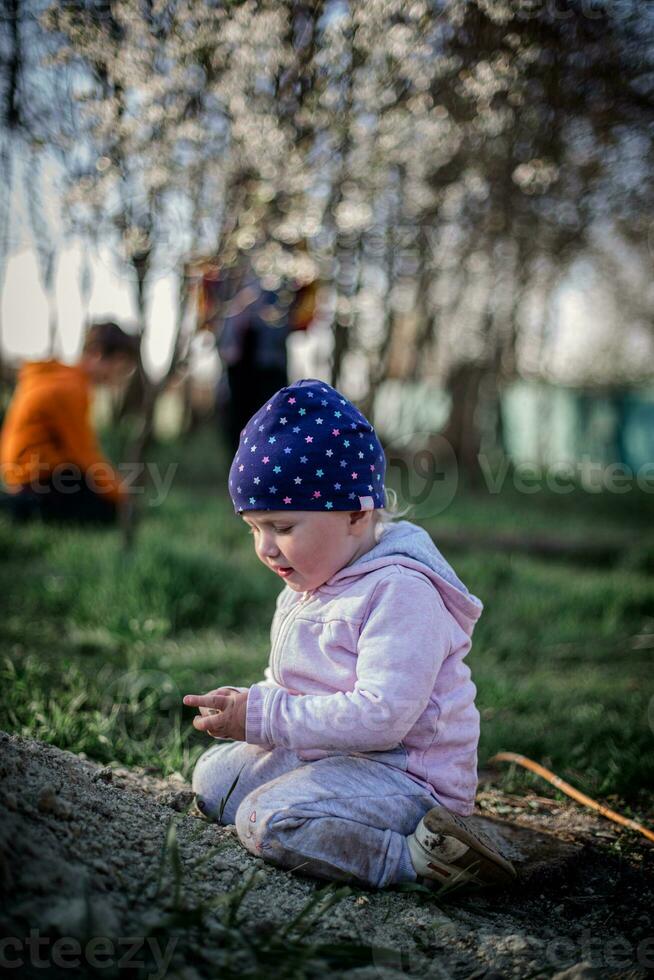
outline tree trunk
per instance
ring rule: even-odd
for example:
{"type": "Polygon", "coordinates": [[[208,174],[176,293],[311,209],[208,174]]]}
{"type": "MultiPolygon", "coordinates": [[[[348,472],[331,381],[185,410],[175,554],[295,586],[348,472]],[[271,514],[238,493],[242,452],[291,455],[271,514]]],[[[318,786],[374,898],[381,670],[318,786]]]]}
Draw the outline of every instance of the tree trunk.
{"type": "MultiPolygon", "coordinates": [[[[157,383],[152,382],[145,371],[139,354],[138,369],[134,374],[139,376],[136,387],[141,393],[140,409],[141,423],[137,434],[126,452],[127,462],[131,464],[141,464],[152,438],[154,427],[154,416],[158,397],[165,389],[186,352],[182,350],[181,328],[184,321],[186,306],[189,300],[189,291],[182,277],[176,321],[176,329],[170,365],[164,377],[157,383]]],[[[138,513],[133,505],[125,508],[121,514],[121,522],[124,550],[129,551],[134,546],[138,513]]],[[[140,281],[138,294],[140,305],[141,323],[144,327],[144,282],[140,281]]],[[[135,484],[142,485],[143,469],[142,467],[135,484]]],[[[138,274],[144,273],[148,265],[143,265],[138,274]]]]}
{"type": "MultiPolygon", "coordinates": [[[[122,415],[132,407],[140,416],[141,422],[138,433],[126,450],[126,463],[133,465],[142,463],[144,451],[150,441],[158,386],[149,379],[145,370],[139,348],[137,368],[130,381],[121,410],[122,415]]],[[[136,276],[136,293],[139,333],[142,342],[145,331],[145,284],[149,268],[151,253],[149,249],[132,255],[132,263],[136,276]]],[[[121,523],[123,535],[123,546],[126,551],[131,549],[134,543],[137,517],[137,512],[134,501],[121,511],[121,523]]],[[[142,471],[135,482],[137,486],[142,483],[142,471]]]]}
{"type": "Polygon", "coordinates": [[[334,343],[331,368],[330,384],[335,388],[339,388],[344,357],[350,347],[350,335],[355,326],[353,303],[358,288],[358,274],[360,267],[360,240],[358,236],[339,234],[336,253],[338,266],[336,272],[336,310],[334,328],[334,343]]]}
{"type": "Polygon", "coordinates": [[[460,472],[474,485],[478,485],[481,475],[478,459],[481,448],[481,434],[478,417],[478,411],[480,403],[480,389],[483,381],[487,374],[487,368],[478,364],[461,364],[451,369],[446,382],[446,387],[452,401],[449,419],[441,434],[450,445],[455,455],[460,472]]]}
{"type": "Polygon", "coordinates": [[[396,281],[398,250],[396,230],[400,225],[403,211],[404,198],[405,173],[403,167],[398,167],[398,191],[396,196],[394,213],[390,216],[386,229],[385,272],[386,276],[383,332],[381,342],[375,356],[369,359],[368,379],[369,387],[361,408],[364,415],[373,420],[375,400],[379,387],[388,376],[389,362],[396,330],[397,320],[394,310],[391,306],[391,294],[396,281]]]}

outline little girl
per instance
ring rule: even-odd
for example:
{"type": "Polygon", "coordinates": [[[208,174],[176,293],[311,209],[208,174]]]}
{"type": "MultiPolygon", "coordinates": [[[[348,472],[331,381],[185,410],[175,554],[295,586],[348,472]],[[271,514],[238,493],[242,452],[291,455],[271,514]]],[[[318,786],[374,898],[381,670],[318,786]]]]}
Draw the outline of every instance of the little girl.
{"type": "Polygon", "coordinates": [[[373,427],[352,403],[325,382],[307,378],[278,391],[245,426],[229,474],[229,490],[235,510],[248,525],[259,560],[284,581],[272,623],[270,660],[263,680],[249,688],[222,687],[203,695],[186,695],[183,703],[200,708],[194,727],[222,740],[199,759],[192,778],[199,808],[210,818],[235,825],[239,839],[249,851],[281,866],[334,880],[351,880],[380,888],[402,882],[485,885],[512,881],[515,869],[464,818],[473,812],[477,781],[478,712],[474,702],[476,689],[464,660],[483,605],[461,582],[424,530],[406,520],[391,524],[385,508],[384,453],[373,427]]]}

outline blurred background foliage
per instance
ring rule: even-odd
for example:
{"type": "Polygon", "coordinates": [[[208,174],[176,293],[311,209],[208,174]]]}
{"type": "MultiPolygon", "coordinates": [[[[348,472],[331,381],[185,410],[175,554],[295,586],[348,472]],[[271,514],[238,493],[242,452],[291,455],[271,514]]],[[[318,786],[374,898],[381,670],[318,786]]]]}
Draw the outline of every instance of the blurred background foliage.
{"type": "MultiPolygon", "coordinates": [[[[509,385],[524,378],[614,393],[652,380],[654,290],[652,284],[652,6],[633,0],[364,0],[206,2],[202,0],[65,0],[10,0],[0,24],[1,157],[8,178],[0,187],[0,277],[12,242],[11,203],[14,183],[25,183],[29,226],[50,311],[50,350],[62,346],[55,282],[62,227],[87,245],[110,248],[121,279],[132,288],[135,330],[156,337],[164,327],[149,315],[150,290],[164,273],[171,273],[175,324],[165,346],[163,376],[156,387],[146,364],[130,403],[148,415],[165,383],[195,361],[198,276],[210,258],[237,287],[246,266],[271,290],[285,281],[321,283],[311,372],[348,391],[370,416],[380,411],[390,380],[409,390],[422,382],[447,396],[443,430],[461,466],[474,475],[479,449],[506,448],[501,400],[509,385]],[[52,160],[59,166],[60,222],[48,213],[46,170],[52,160]]],[[[90,299],[92,271],[84,264],[79,273],[82,305],[90,299]]]]}

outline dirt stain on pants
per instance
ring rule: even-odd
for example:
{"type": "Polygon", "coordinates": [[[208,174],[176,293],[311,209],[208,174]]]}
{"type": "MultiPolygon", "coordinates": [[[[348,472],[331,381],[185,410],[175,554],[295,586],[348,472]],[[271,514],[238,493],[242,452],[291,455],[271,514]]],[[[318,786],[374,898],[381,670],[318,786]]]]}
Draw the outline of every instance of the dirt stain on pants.
{"type": "Polygon", "coordinates": [[[215,745],[198,760],[193,777],[193,788],[204,814],[217,820],[222,808],[222,824],[235,824],[240,841],[249,851],[287,869],[294,869],[323,878],[339,881],[351,880],[379,888],[416,879],[405,840],[426,812],[440,801],[402,770],[407,758],[402,747],[390,752],[355,755],[337,754],[311,762],[303,761],[293,751],[281,748],[269,750],[240,741],[215,745]],[[229,792],[238,774],[237,786],[229,792]]]}

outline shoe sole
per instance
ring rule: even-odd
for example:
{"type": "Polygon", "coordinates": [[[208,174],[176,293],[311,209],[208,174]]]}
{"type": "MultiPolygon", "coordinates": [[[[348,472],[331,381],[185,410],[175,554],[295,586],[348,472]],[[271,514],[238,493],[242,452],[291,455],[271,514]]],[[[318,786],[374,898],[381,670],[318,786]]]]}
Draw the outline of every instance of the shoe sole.
{"type": "MultiPolygon", "coordinates": [[[[436,835],[443,834],[457,839],[468,846],[470,850],[444,867],[459,869],[467,875],[471,875],[478,886],[493,885],[506,885],[514,883],[517,878],[517,873],[513,865],[481,840],[479,836],[467,827],[463,821],[455,814],[442,807],[435,807],[425,814],[423,821],[426,830],[436,835]]],[[[437,859],[433,870],[440,871],[437,859]]]]}

